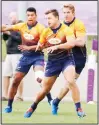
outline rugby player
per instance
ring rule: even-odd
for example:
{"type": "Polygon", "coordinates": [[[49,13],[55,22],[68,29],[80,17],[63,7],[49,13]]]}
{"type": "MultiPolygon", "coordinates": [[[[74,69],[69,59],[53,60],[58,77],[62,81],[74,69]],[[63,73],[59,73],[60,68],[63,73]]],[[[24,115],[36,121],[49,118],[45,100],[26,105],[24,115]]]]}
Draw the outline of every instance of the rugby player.
{"type": "MultiPolygon", "coordinates": [[[[65,25],[70,27],[73,31],[75,35],[76,39],[76,45],[73,49],[72,47],[72,53],[74,57],[75,65],[76,74],[75,78],[77,79],[82,71],[85,65],[86,61],[86,48],[85,44],[86,40],[86,29],[83,22],[75,17],[75,7],[71,4],[67,4],[63,6],[64,21],[63,22],[65,25]]],[[[60,102],[63,98],[69,91],[69,88],[65,85],[60,91],[59,95],[52,101],[52,114],[57,114],[58,106],[60,102]]],[[[75,102],[76,110],[80,109],[78,110],[82,110],[81,107],[81,106],[80,102],[76,103],[75,102]]]]}
{"type": "MultiPolygon", "coordinates": [[[[39,43],[36,50],[37,50],[42,47],[47,47],[48,56],[48,60],[46,66],[44,79],[42,81],[43,86],[40,92],[38,93],[36,98],[34,102],[29,109],[28,109],[24,115],[25,118],[27,118],[31,117],[32,113],[36,110],[38,104],[45,96],[51,89],[57,78],[61,72],[62,72],[65,78],[68,83],[69,89],[70,89],[72,93],[72,97],[75,103],[80,103],[80,99],[79,90],[76,84],[75,83],[75,63],[72,55],[69,50],[75,46],[75,37],[73,32],[69,27],[64,24],[61,24],[59,20],[59,15],[57,10],[55,9],[51,9],[53,10],[50,10],[45,13],[48,23],[49,27],[44,30],[40,37],[39,43]]],[[[77,110],[77,112],[81,117],[84,115],[83,111],[77,110]]]]}
{"type": "MultiPolygon", "coordinates": [[[[33,66],[33,69],[35,73],[36,80],[40,83],[41,83],[44,73],[43,74],[44,68],[44,56],[40,51],[36,52],[35,51],[38,42],[41,34],[44,29],[44,26],[41,24],[37,22],[37,18],[36,9],[32,7],[31,7],[26,10],[27,18],[27,22],[21,23],[15,25],[9,26],[5,26],[7,25],[2,26],[2,32],[7,31],[11,31],[11,30],[15,31],[19,31],[21,35],[23,44],[19,46],[19,48],[22,52],[22,57],[21,57],[16,69],[16,73],[15,73],[11,88],[9,92],[8,98],[8,104],[6,108],[4,110],[5,113],[9,113],[12,112],[12,107],[13,101],[15,96],[20,82],[25,76],[28,72],[31,66],[33,66]]],[[[47,95],[48,100],[49,104],[52,99],[51,95],[49,92],[47,95]]]]}

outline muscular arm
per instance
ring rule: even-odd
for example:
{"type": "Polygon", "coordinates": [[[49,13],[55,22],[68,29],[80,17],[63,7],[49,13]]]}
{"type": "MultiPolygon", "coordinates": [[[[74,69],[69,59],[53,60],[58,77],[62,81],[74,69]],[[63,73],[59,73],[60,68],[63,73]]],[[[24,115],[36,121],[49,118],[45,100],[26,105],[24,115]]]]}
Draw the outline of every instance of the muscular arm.
{"type": "Polygon", "coordinates": [[[60,49],[70,49],[74,47],[74,46],[83,47],[84,46],[86,41],[86,37],[84,36],[76,38],[73,42],[73,39],[69,38],[67,43],[62,44],[57,47],[60,49]]]}
{"type": "Polygon", "coordinates": [[[75,42],[75,38],[73,37],[68,37],[67,42],[63,44],[57,45],[58,49],[66,49],[66,50],[70,49],[74,47],[76,43],[75,42]]]}
{"type": "Polygon", "coordinates": [[[19,45],[18,48],[19,50],[24,51],[29,51],[36,50],[37,45],[30,46],[24,45],[19,45]]]}
{"type": "Polygon", "coordinates": [[[12,31],[13,30],[13,26],[11,25],[7,26],[9,25],[3,25],[1,29],[2,32],[8,31],[12,31]]]}
{"type": "Polygon", "coordinates": [[[85,45],[86,41],[86,37],[84,36],[80,37],[77,37],[75,41],[75,45],[79,47],[83,47],[85,45]]]}
{"type": "Polygon", "coordinates": [[[69,38],[68,36],[67,42],[63,44],[57,45],[47,48],[47,53],[54,53],[52,52],[58,49],[66,49],[67,50],[73,48],[75,45],[75,38],[71,36],[69,38]]]}
{"type": "Polygon", "coordinates": [[[37,46],[38,45],[33,45],[35,46],[29,46],[29,50],[35,50],[37,46]]]}
{"type": "Polygon", "coordinates": [[[11,25],[2,25],[1,30],[2,32],[9,31],[20,31],[22,27],[24,24],[25,23],[17,23],[19,24],[11,25]]]}

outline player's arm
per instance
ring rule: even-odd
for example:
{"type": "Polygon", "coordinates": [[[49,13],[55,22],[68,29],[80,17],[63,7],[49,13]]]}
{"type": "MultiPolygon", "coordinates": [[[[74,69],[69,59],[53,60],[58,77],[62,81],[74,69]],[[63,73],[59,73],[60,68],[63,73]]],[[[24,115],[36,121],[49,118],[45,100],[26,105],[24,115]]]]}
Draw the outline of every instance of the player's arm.
{"type": "Polygon", "coordinates": [[[13,26],[11,25],[3,25],[1,28],[1,32],[4,32],[13,30],[13,26]]]}
{"type": "Polygon", "coordinates": [[[67,26],[65,30],[64,28],[64,34],[65,32],[67,42],[63,44],[58,45],[58,49],[67,49],[65,50],[72,49],[75,45],[75,36],[72,30],[68,27],[67,26]]]}
{"type": "Polygon", "coordinates": [[[81,47],[83,47],[85,45],[86,41],[86,29],[83,23],[84,22],[81,22],[77,23],[75,27],[76,33],[76,42],[75,40],[76,46],[81,47]]]}
{"type": "Polygon", "coordinates": [[[37,46],[35,51],[42,50],[45,48],[46,38],[46,29],[44,29],[40,36],[40,38],[37,46]]]}
{"type": "Polygon", "coordinates": [[[24,45],[19,45],[18,48],[19,50],[24,51],[30,51],[31,49],[31,51],[36,49],[37,45],[30,46],[24,45]]]}
{"type": "Polygon", "coordinates": [[[67,37],[67,42],[63,44],[57,45],[57,48],[60,49],[67,49],[65,50],[72,49],[75,45],[75,36],[73,35],[67,37]]]}
{"type": "Polygon", "coordinates": [[[24,23],[17,23],[19,24],[11,25],[2,25],[1,30],[2,32],[9,31],[20,31],[21,27],[23,24],[24,23]]]}

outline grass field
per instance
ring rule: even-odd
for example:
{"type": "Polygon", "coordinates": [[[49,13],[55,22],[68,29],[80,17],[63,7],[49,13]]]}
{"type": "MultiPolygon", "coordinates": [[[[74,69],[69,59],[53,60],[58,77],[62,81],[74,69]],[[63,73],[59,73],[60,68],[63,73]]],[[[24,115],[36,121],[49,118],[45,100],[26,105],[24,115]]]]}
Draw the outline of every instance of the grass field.
{"type": "MultiPolygon", "coordinates": [[[[96,105],[91,105],[84,103],[82,103],[82,106],[85,111],[87,116],[83,118],[78,118],[76,114],[74,104],[71,102],[64,102],[60,103],[59,112],[57,116],[53,116],[51,113],[51,108],[48,104],[47,102],[41,102],[38,107],[36,111],[36,113],[35,111],[31,118],[27,119],[23,117],[25,112],[32,103],[33,102],[14,102],[13,108],[13,112],[9,114],[4,114],[3,112],[2,117],[2,123],[97,123],[97,105],[95,104],[96,105]]],[[[6,105],[6,102],[3,102],[2,105],[3,109],[6,105]]]]}

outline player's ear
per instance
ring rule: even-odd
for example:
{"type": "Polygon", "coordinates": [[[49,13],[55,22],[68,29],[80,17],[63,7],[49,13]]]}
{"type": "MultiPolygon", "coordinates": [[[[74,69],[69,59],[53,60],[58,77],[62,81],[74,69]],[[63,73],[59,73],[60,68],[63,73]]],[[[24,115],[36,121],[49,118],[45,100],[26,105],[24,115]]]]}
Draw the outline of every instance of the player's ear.
{"type": "Polygon", "coordinates": [[[75,16],[75,12],[73,12],[74,17],[75,16]]]}

